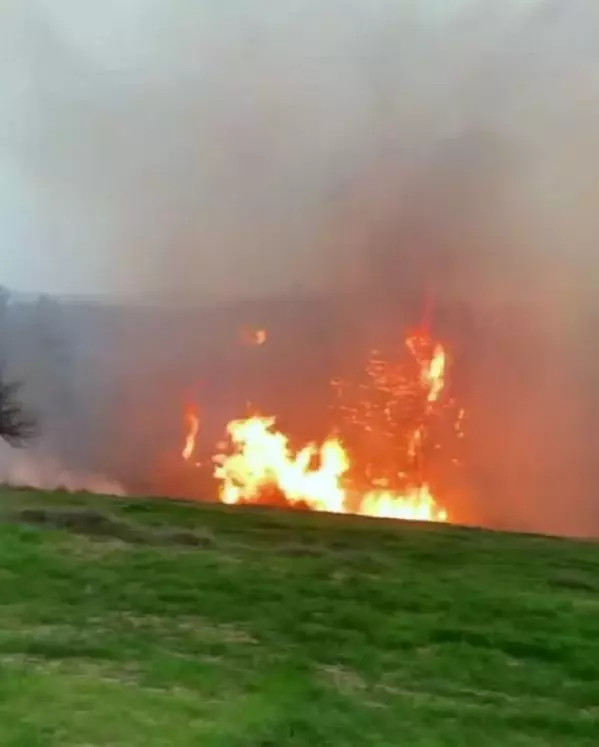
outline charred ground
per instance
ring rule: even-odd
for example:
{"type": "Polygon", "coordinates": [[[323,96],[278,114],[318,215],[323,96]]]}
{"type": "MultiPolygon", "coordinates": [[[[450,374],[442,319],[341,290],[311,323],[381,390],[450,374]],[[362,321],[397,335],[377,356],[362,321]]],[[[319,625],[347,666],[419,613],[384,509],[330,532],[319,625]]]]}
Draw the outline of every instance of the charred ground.
{"type": "Polygon", "coordinates": [[[269,745],[498,745],[594,745],[599,728],[599,645],[596,634],[599,551],[592,543],[348,517],[166,501],[122,500],[3,490],[0,553],[2,571],[0,657],[2,691],[0,744],[34,746],[100,744],[265,747],[269,745]]]}

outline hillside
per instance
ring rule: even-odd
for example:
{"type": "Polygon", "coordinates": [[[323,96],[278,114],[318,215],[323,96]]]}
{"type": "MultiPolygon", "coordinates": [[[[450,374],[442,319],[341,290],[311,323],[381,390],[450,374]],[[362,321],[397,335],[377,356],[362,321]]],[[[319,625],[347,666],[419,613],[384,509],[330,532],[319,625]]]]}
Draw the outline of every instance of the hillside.
{"type": "Polygon", "coordinates": [[[4,490],[0,531],[0,744],[21,747],[129,746],[276,747],[496,746],[595,745],[599,734],[599,639],[597,635],[599,548],[591,543],[323,515],[149,501],[128,501],[4,490]]]}

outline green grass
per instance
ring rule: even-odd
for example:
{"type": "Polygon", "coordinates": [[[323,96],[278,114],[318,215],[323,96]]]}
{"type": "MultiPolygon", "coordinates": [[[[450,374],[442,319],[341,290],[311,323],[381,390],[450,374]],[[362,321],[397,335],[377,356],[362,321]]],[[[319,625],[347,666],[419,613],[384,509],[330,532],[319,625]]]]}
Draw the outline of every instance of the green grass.
{"type": "Polygon", "coordinates": [[[571,746],[599,744],[599,547],[591,543],[324,515],[86,497],[4,490],[0,498],[0,744],[15,747],[159,747],[330,747],[571,746]]]}

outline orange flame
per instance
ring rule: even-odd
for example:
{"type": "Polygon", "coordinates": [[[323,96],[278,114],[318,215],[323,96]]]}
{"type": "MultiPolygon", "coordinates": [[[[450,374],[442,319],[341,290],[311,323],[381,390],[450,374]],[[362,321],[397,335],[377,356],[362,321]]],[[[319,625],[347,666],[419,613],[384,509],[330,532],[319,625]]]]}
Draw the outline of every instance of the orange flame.
{"type": "Polygon", "coordinates": [[[437,401],[444,387],[444,375],[446,364],[446,355],[442,346],[437,344],[434,349],[432,359],[424,369],[422,374],[424,386],[428,389],[427,400],[430,404],[437,401]]]}
{"type": "Polygon", "coordinates": [[[438,343],[433,346],[432,353],[427,355],[427,348],[430,348],[430,343],[425,333],[416,333],[406,339],[406,344],[416,360],[420,367],[420,382],[426,392],[427,403],[432,404],[437,402],[445,386],[445,373],[447,362],[447,357],[443,346],[438,343]]]}
{"type": "MultiPolygon", "coordinates": [[[[443,347],[440,343],[435,344],[430,355],[426,355],[426,348],[430,346],[426,335],[422,333],[417,333],[407,338],[406,343],[420,367],[420,383],[425,392],[426,400],[425,417],[430,415],[439,399],[445,386],[445,373],[447,361],[447,357],[443,347]]],[[[425,438],[426,428],[426,423],[421,423],[413,431],[408,443],[408,453],[412,459],[418,459],[425,438]]]]}
{"type": "Polygon", "coordinates": [[[266,330],[262,329],[258,329],[260,330],[256,330],[254,338],[256,346],[257,345],[261,345],[265,343],[267,338],[267,335],[266,330]]]}
{"type": "Polygon", "coordinates": [[[193,409],[189,409],[186,413],[185,418],[188,428],[187,434],[182,452],[182,456],[185,461],[189,461],[192,457],[195,451],[197,438],[199,432],[200,422],[198,414],[193,409]]]}
{"type": "Polygon", "coordinates": [[[361,502],[359,514],[384,518],[424,521],[447,522],[449,517],[446,510],[438,506],[427,483],[409,488],[403,495],[387,491],[372,491],[366,494],[361,502]]]}
{"type": "Polygon", "coordinates": [[[339,484],[339,479],[347,469],[348,465],[345,453],[338,443],[332,440],[324,443],[318,451],[314,445],[308,445],[295,454],[290,451],[287,437],[273,428],[274,418],[252,417],[230,423],[227,430],[234,448],[233,455],[220,455],[214,458],[217,465],[214,476],[222,482],[220,496],[222,501],[231,504],[257,501],[266,489],[279,490],[290,504],[301,502],[311,509],[336,512],[343,512],[344,493],[339,484]],[[310,465],[317,455],[321,464],[313,469],[310,465]]]}
{"type": "MultiPolygon", "coordinates": [[[[446,386],[448,357],[443,346],[432,341],[425,330],[409,335],[405,342],[417,365],[417,375],[407,375],[405,367],[387,362],[374,352],[365,371],[372,385],[357,388],[359,402],[342,411],[358,431],[371,433],[382,428],[383,435],[394,447],[378,466],[371,464],[365,472],[353,462],[353,452],[346,437],[330,437],[319,444],[309,444],[298,450],[291,449],[288,436],[275,428],[275,418],[256,416],[231,421],[227,427],[228,439],[214,459],[213,475],[218,483],[220,501],[228,504],[284,502],[288,506],[335,513],[349,513],[386,518],[444,522],[449,520],[448,512],[436,502],[426,474],[425,451],[430,435],[431,417],[447,404],[441,402],[446,386]],[[420,403],[404,423],[400,401],[413,402],[415,396],[420,403]]],[[[186,413],[187,433],[182,453],[184,459],[189,462],[196,451],[200,420],[196,411],[190,408],[186,413]]],[[[243,337],[248,344],[261,345],[266,341],[266,330],[245,328],[243,337]]],[[[455,426],[455,433],[461,438],[464,411],[460,410],[455,426]]]]}
{"type": "Polygon", "coordinates": [[[274,429],[274,419],[254,416],[245,420],[232,421],[227,428],[234,453],[216,455],[214,476],[220,483],[220,498],[224,503],[233,504],[259,502],[265,493],[275,491],[282,495],[289,505],[302,505],[312,510],[336,513],[350,513],[391,518],[434,521],[447,521],[447,513],[438,507],[427,485],[414,486],[402,494],[384,490],[372,490],[361,496],[352,495],[342,481],[350,466],[349,456],[340,441],[334,438],[327,439],[320,447],[309,445],[294,453],[290,448],[288,437],[274,429]]]}

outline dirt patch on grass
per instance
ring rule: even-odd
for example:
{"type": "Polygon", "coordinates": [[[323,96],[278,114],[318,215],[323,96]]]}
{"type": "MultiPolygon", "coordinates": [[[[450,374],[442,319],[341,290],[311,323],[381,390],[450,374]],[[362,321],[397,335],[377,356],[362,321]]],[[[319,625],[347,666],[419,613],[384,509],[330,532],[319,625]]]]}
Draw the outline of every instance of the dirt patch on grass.
{"type": "Polygon", "coordinates": [[[187,615],[170,616],[140,615],[127,614],[123,617],[129,625],[140,630],[159,632],[165,636],[169,634],[177,637],[184,633],[206,642],[215,642],[227,644],[240,644],[257,645],[260,641],[243,628],[230,623],[219,623],[203,617],[187,615]]]}
{"type": "Polygon", "coordinates": [[[145,533],[136,527],[99,512],[87,509],[62,509],[26,508],[13,513],[12,518],[16,521],[40,527],[65,530],[75,533],[90,536],[108,537],[120,539],[129,542],[145,542],[145,533]]]}
{"type": "Polygon", "coordinates": [[[339,665],[327,665],[317,667],[320,673],[330,685],[334,687],[337,691],[345,695],[353,695],[366,692],[368,688],[367,684],[359,673],[346,667],[339,665]]]}
{"type": "Polygon", "coordinates": [[[34,508],[25,508],[13,513],[9,518],[15,522],[44,528],[64,530],[89,537],[115,539],[128,543],[156,545],[176,545],[185,547],[204,548],[213,546],[213,539],[187,530],[156,530],[135,525],[104,513],[90,509],[65,509],[36,507],[34,508]]]}
{"type": "Polygon", "coordinates": [[[35,669],[46,674],[57,673],[100,681],[134,685],[139,685],[140,681],[139,667],[132,663],[121,663],[102,661],[80,657],[73,657],[66,660],[54,659],[24,653],[0,654],[0,663],[4,666],[27,670],[35,669]]]}

